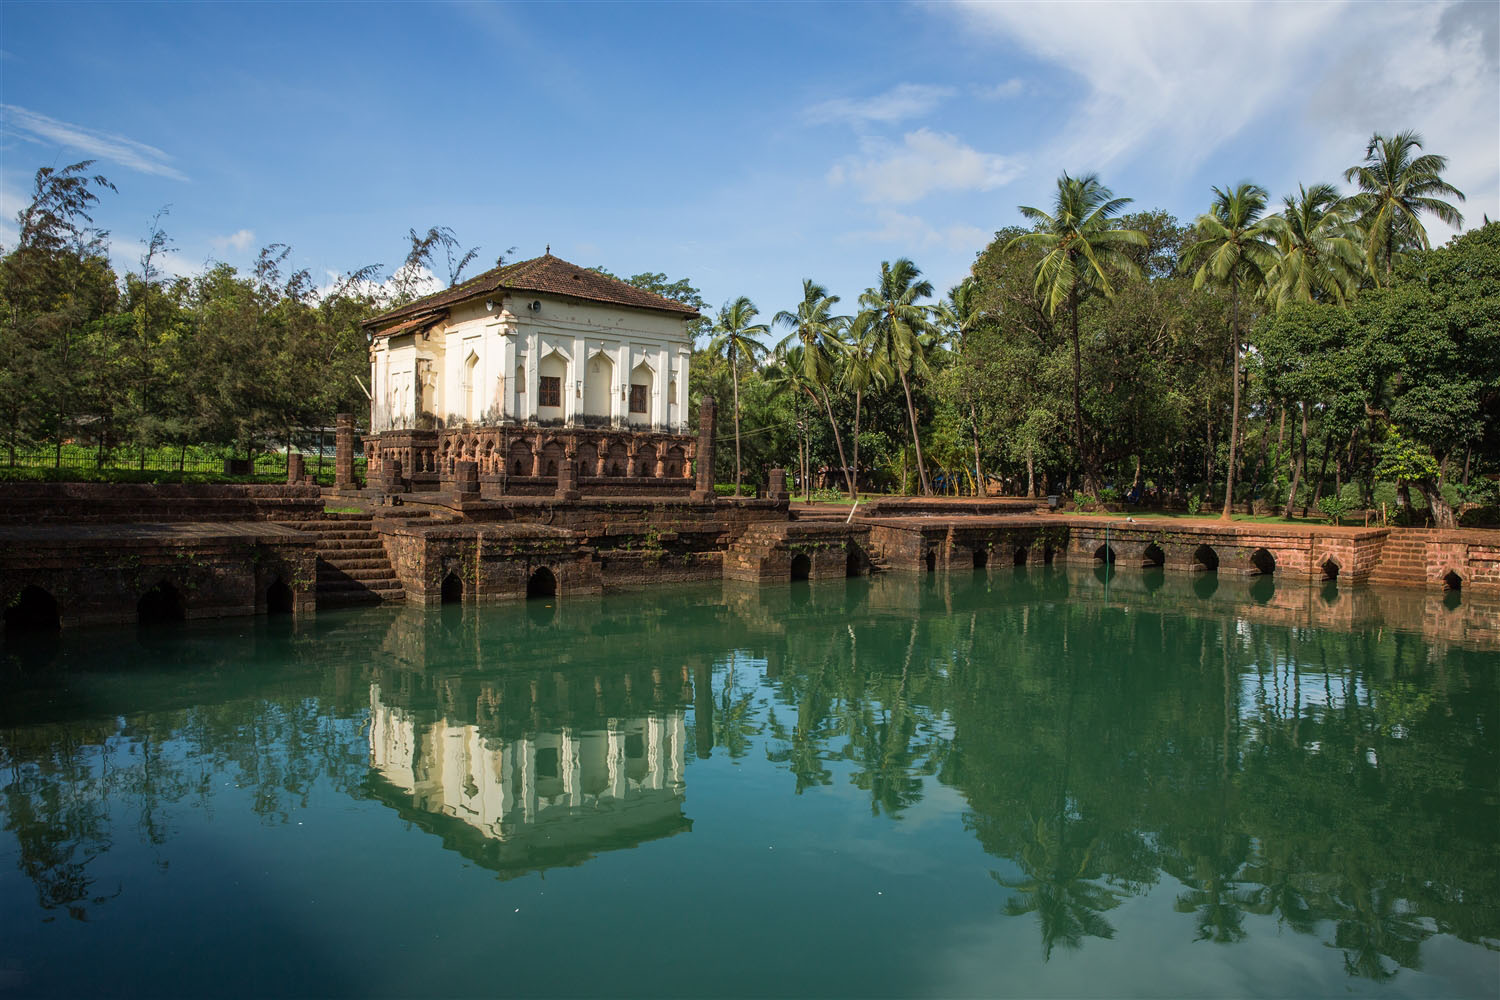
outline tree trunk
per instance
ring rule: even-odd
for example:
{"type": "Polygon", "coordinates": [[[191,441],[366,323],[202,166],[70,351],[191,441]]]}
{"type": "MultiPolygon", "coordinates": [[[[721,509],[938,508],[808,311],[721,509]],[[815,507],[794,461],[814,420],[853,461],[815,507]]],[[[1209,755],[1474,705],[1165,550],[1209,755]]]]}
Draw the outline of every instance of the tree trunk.
{"type": "Polygon", "coordinates": [[[736,465],[735,488],[735,499],[739,498],[742,479],[741,454],[740,411],[738,388],[737,354],[731,346],[731,373],[734,397],[735,435],[735,461],[736,465]]]}
{"type": "Polygon", "coordinates": [[[1293,466],[1293,474],[1283,518],[1288,520],[1295,519],[1295,503],[1300,481],[1306,466],[1307,410],[1306,401],[1299,402],[1301,414],[1300,460],[1293,466]]]}
{"type": "Polygon", "coordinates": [[[971,401],[971,416],[973,437],[975,482],[975,497],[982,495],[984,482],[981,468],[980,445],[978,431],[977,409],[971,401]]]}
{"type": "Polygon", "coordinates": [[[1085,491],[1097,495],[1099,485],[1094,474],[1091,461],[1085,452],[1081,406],[1081,351],[1078,327],[1078,301],[1076,291],[1070,294],[1071,334],[1073,353],[1073,376],[1072,397],[1075,420],[1075,444],[1077,451],[1077,460],[1082,471],[1085,491]]]}
{"type": "Polygon", "coordinates": [[[1251,489],[1251,495],[1247,500],[1246,514],[1254,515],[1255,490],[1263,470],[1266,466],[1269,442],[1269,426],[1270,422],[1268,414],[1263,431],[1261,445],[1258,456],[1250,477],[1251,489]]]}
{"type": "MultiPolygon", "coordinates": [[[[1330,435],[1325,435],[1323,447],[1323,454],[1318,477],[1316,481],[1310,507],[1316,510],[1326,477],[1331,449],[1330,435]]],[[[1308,508],[1304,507],[1304,516],[1306,516],[1308,508]]]]}
{"type": "Polygon", "coordinates": [[[1028,449],[1026,456],[1027,484],[1027,496],[1033,499],[1037,496],[1035,488],[1034,465],[1033,453],[1028,449]]]}
{"type": "Polygon", "coordinates": [[[1427,503],[1428,509],[1432,518],[1434,527],[1451,529],[1456,527],[1456,521],[1453,509],[1442,495],[1440,482],[1435,484],[1425,480],[1419,480],[1415,484],[1427,503]]]}
{"type": "Polygon", "coordinates": [[[904,391],[914,445],[916,463],[923,496],[931,496],[931,489],[924,462],[917,425],[915,419],[915,412],[908,380],[904,370],[898,370],[904,391]]]}
{"type": "Polygon", "coordinates": [[[856,486],[860,472],[859,459],[859,431],[861,411],[862,394],[861,390],[856,390],[856,400],[854,417],[852,449],[853,457],[853,474],[856,486]]]}
{"type": "Polygon", "coordinates": [[[829,399],[825,390],[822,401],[834,436],[843,474],[848,488],[851,500],[858,498],[854,482],[851,478],[840,435],[838,431],[829,399]]]}
{"type": "Polygon", "coordinates": [[[1239,359],[1240,341],[1238,321],[1237,275],[1232,275],[1231,282],[1232,315],[1231,324],[1232,346],[1232,403],[1228,459],[1226,469],[1226,493],[1220,519],[1227,521],[1231,519],[1238,438],[1238,424],[1240,399],[1239,359]]]}

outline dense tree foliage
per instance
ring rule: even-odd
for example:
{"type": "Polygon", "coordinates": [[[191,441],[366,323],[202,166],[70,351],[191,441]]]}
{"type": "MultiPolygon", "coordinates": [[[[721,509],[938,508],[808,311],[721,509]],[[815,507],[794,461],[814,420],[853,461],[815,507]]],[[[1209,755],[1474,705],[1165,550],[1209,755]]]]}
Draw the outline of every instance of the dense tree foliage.
{"type": "MultiPolygon", "coordinates": [[[[942,299],[909,258],[880,262],[852,309],[811,275],[770,309],[737,296],[713,312],[689,278],[645,271],[624,281],[697,308],[687,421],[695,423],[701,399],[714,397],[736,442],[717,451],[717,480],[764,484],[770,467],[792,468],[802,490],[1051,493],[1090,502],[1126,499],[1284,511],[1426,507],[1438,523],[1451,523],[1455,501],[1493,503],[1500,456],[1499,236],[1493,223],[1432,249],[1422,219],[1460,223],[1443,157],[1422,152],[1420,135],[1373,136],[1344,193],[1330,183],[1301,184],[1269,215],[1270,195],[1249,181],[1214,190],[1192,225],[1159,210],[1131,213],[1097,176],[1060,176],[1050,210],[1021,209],[1033,228],[1004,228],[977,254],[970,275],[942,299]],[[775,347],[765,316],[786,336],[775,347]]],[[[243,449],[365,405],[366,343],[358,322],[376,311],[458,282],[477,255],[444,226],[409,233],[407,257],[385,278],[377,265],[354,271],[332,287],[317,288],[306,271],[287,273],[288,248],[267,246],[249,274],[219,263],[190,278],[171,277],[165,263],[173,249],[159,217],[146,235],[138,267],[116,275],[90,211],[111,184],[84,164],[38,171],[32,203],[19,215],[19,243],[0,258],[1,423],[8,450],[81,444],[99,449],[213,443],[243,449]]]]}

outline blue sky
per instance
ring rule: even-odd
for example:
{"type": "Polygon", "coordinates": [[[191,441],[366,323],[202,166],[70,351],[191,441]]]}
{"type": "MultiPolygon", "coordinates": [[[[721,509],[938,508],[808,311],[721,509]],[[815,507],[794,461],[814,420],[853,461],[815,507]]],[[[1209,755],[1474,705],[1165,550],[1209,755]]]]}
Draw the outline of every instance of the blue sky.
{"type": "Polygon", "coordinates": [[[118,188],[95,217],[112,234],[116,264],[132,268],[153,213],[166,205],[178,272],[195,273],[211,258],[246,267],[263,243],[290,243],[294,262],[322,278],[370,263],[399,264],[408,228],[448,225],[488,263],[511,246],[519,259],[551,250],[581,264],[691,278],[712,305],[747,293],[767,316],[795,302],[803,276],[823,281],[851,307],[885,259],[909,255],[942,290],[959,280],[995,230],[1018,222],[1017,204],[1048,205],[1058,172],[1097,171],[1115,192],[1190,219],[1206,207],[1210,186],[1256,180],[1278,200],[1299,182],[1339,181],[1373,131],[1422,130],[1429,150],[1450,157],[1449,179],[1467,193],[1466,219],[1500,218],[1500,4],[1378,3],[1068,5],[972,4],[310,4],[26,4],[0,4],[0,243],[10,244],[36,168],[93,157],[118,188]]]}

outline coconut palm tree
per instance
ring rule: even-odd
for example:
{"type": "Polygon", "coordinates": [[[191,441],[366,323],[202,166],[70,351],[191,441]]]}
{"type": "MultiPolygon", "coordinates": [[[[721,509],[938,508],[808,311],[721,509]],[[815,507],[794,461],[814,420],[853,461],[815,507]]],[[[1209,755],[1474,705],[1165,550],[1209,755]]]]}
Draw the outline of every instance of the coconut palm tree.
{"type": "Polygon", "coordinates": [[[1421,134],[1409,129],[1390,137],[1375,133],[1367,146],[1364,163],[1346,169],[1345,180],[1357,184],[1360,190],[1348,199],[1367,235],[1365,252],[1371,275],[1377,284],[1381,283],[1379,262],[1383,262],[1384,280],[1389,282],[1394,258],[1404,249],[1431,246],[1419,215],[1425,212],[1456,228],[1463,226],[1463,216],[1443,196],[1465,201],[1463,193],[1440,178],[1448,159],[1434,154],[1412,155],[1424,146],[1421,134]]]}
{"type": "Polygon", "coordinates": [[[712,356],[726,356],[729,362],[734,398],[735,448],[735,496],[739,496],[742,479],[739,390],[740,366],[743,360],[753,364],[766,350],[764,344],[756,338],[769,332],[766,324],[752,324],[759,311],[748,297],[742,296],[722,306],[712,329],[713,339],[708,347],[712,356]]]}
{"type": "MultiPolygon", "coordinates": [[[[947,332],[950,345],[957,354],[964,355],[968,336],[978,324],[981,314],[978,305],[977,282],[969,275],[958,285],[950,288],[946,298],[934,307],[934,314],[939,326],[947,332]]],[[[983,489],[977,409],[972,394],[968,401],[974,456],[975,491],[977,496],[983,489]]]]}
{"type": "Polygon", "coordinates": [[[860,297],[861,311],[854,320],[855,335],[861,339],[868,338],[874,350],[896,374],[902,384],[923,495],[931,495],[931,489],[925,466],[910,385],[910,374],[924,374],[927,370],[925,351],[933,328],[926,308],[916,302],[933,294],[931,282],[921,279],[921,272],[909,259],[901,258],[894,262],[882,262],[879,285],[865,290],[860,297]]]}
{"type": "Polygon", "coordinates": [[[1133,199],[1115,197],[1094,173],[1075,178],[1064,172],[1057,180],[1057,192],[1052,214],[1030,206],[1019,206],[1020,213],[1037,225],[1037,231],[1014,238],[1006,248],[1018,246],[1044,251],[1035,268],[1035,288],[1052,315],[1065,306],[1070,314],[1073,352],[1073,398],[1075,442],[1087,489],[1095,493],[1100,486],[1098,472],[1085,445],[1081,407],[1081,352],[1078,329],[1078,305],[1092,292],[1113,296],[1112,275],[1136,277],[1140,269],[1122,248],[1147,245],[1147,236],[1139,231],[1113,228],[1119,211],[1133,199]]]}
{"type": "Polygon", "coordinates": [[[763,371],[763,377],[774,399],[785,394],[790,395],[799,456],[799,481],[803,488],[805,499],[810,499],[811,482],[810,423],[806,406],[810,405],[813,410],[818,409],[818,400],[813,387],[805,375],[803,357],[806,349],[800,343],[789,347],[784,343],[777,348],[774,356],[763,371]]]}
{"type": "Polygon", "coordinates": [[[841,437],[831,406],[829,388],[835,377],[835,357],[846,350],[840,333],[849,326],[849,317],[832,315],[832,310],[840,298],[829,294],[826,288],[809,279],[803,279],[803,297],[794,310],[781,310],[773,319],[773,325],[787,327],[791,332],[777,345],[780,350],[798,344],[804,348],[800,359],[805,380],[812,387],[816,398],[825,412],[834,436],[841,467],[851,499],[857,499],[857,487],[846,460],[841,437]]]}
{"type": "Polygon", "coordinates": [[[1229,287],[1231,303],[1232,376],[1233,380],[1230,436],[1225,497],[1220,519],[1229,521],[1232,511],[1240,400],[1239,360],[1241,339],[1239,302],[1241,291],[1252,295],[1265,287],[1267,275],[1277,263],[1277,250],[1272,238],[1277,226],[1276,220],[1263,217],[1268,198],[1266,190],[1252,183],[1242,183],[1232,189],[1213,188],[1214,200],[1209,212],[1199,217],[1196,224],[1199,238],[1185,248],[1182,259],[1185,268],[1195,267],[1194,288],[1210,283],[1229,287]]]}
{"type": "Polygon", "coordinates": [[[1345,302],[1359,286],[1364,266],[1361,234],[1352,221],[1351,209],[1332,184],[1318,183],[1309,188],[1300,184],[1297,195],[1285,196],[1281,216],[1272,218],[1272,237],[1278,246],[1278,259],[1266,276],[1267,294],[1277,310],[1290,304],[1318,301],[1345,302]]]}
{"type": "Polygon", "coordinates": [[[860,467],[859,454],[862,401],[865,394],[874,389],[882,389],[890,384],[895,375],[884,358],[876,352],[868,331],[858,335],[855,328],[851,326],[843,359],[841,378],[843,386],[854,391],[855,401],[852,442],[853,477],[857,486],[860,467]]]}

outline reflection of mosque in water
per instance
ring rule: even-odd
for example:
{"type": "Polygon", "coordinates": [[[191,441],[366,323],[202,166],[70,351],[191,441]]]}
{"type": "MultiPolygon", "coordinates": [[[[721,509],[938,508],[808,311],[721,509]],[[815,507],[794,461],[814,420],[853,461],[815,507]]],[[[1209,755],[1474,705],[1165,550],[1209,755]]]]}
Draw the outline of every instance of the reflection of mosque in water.
{"type": "Polygon", "coordinates": [[[642,717],[600,720],[595,729],[565,726],[511,738],[484,735],[478,726],[436,718],[423,721],[416,712],[382,702],[380,684],[371,684],[370,791],[411,821],[443,838],[444,845],[505,876],[585,861],[598,851],[625,848],[692,828],[684,814],[685,714],[680,708],[642,717]]]}

